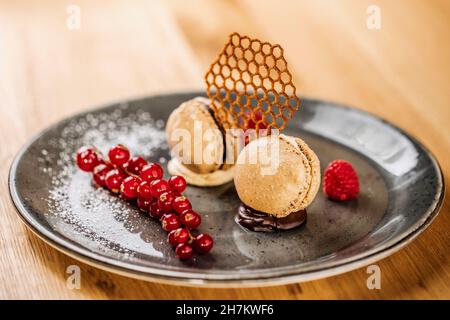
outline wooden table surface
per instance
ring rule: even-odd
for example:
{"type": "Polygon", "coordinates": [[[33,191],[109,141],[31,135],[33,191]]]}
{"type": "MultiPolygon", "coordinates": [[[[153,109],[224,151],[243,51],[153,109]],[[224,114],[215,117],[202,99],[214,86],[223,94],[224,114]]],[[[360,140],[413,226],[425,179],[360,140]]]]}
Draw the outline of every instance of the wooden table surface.
{"type": "Polygon", "coordinates": [[[110,298],[183,299],[212,298],[241,299],[416,298],[450,298],[450,203],[446,201],[437,219],[419,238],[399,252],[379,262],[382,274],[382,290],[369,290],[366,286],[367,273],[365,268],[330,278],[304,283],[263,288],[214,289],[179,287],[139,281],[112,274],[77,262],[42,242],[21,223],[10,200],[7,187],[9,165],[20,147],[35,134],[49,125],[86,108],[116,100],[162,92],[203,88],[202,76],[230,33],[236,31],[282,44],[301,94],[346,103],[379,115],[411,133],[427,146],[438,158],[448,181],[450,170],[449,154],[450,146],[450,0],[419,0],[259,1],[158,1],[0,1],[0,167],[1,171],[0,224],[0,298],[45,298],[106,299],[110,298]],[[71,290],[66,287],[66,267],[77,263],[81,268],[81,290],[71,290]],[[381,10],[381,30],[367,29],[367,7],[375,2],[381,10]],[[80,29],[72,30],[67,26],[69,4],[79,5],[81,15],[80,29]]]}

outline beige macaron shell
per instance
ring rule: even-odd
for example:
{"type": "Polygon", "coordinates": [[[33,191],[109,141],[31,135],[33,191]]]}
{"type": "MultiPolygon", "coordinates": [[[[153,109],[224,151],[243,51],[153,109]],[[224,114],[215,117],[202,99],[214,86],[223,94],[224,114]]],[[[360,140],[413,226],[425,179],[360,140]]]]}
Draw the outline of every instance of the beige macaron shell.
{"type": "Polygon", "coordinates": [[[305,193],[309,187],[307,181],[312,178],[305,176],[308,174],[304,165],[304,158],[301,154],[294,152],[294,147],[287,141],[278,137],[263,137],[250,143],[243,149],[238,158],[235,170],[235,176],[234,181],[239,197],[243,203],[252,208],[278,217],[283,217],[292,212],[290,206],[299,196],[299,194],[305,193]],[[279,145],[278,156],[275,154],[270,154],[270,159],[273,160],[272,166],[268,165],[265,166],[261,163],[262,155],[269,151],[274,142],[271,139],[278,139],[279,145]],[[273,171],[264,173],[263,169],[268,169],[273,167],[273,171]],[[251,158],[258,154],[257,163],[251,158]],[[275,162],[277,157],[279,160],[278,164],[275,162]]]}
{"type": "Polygon", "coordinates": [[[298,204],[297,208],[300,210],[305,208],[310,205],[316,196],[320,188],[321,178],[320,163],[319,159],[315,153],[304,141],[299,138],[295,139],[303,155],[305,155],[308,160],[310,167],[312,179],[310,183],[309,190],[303,198],[298,204]]]}
{"type": "Polygon", "coordinates": [[[167,122],[166,129],[166,133],[169,146],[172,150],[176,146],[180,147],[182,142],[176,131],[177,129],[185,130],[190,133],[191,140],[189,144],[191,148],[183,148],[180,153],[181,159],[184,165],[192,171],[203,174],[212,172],[220,168],[223,160],[224,146],[222,135],[216,123],[208,109],[209,100],[201,97],[198,97],[183,103],[171,113],[167,122]],[[208,163],[202,163],[202,161],[194,161],[203,158],[204,151],[210,154],[213,161],[208,161],[208,163]],[[197,133],[200,124],[202,133],[208,132],[209,136],[194,137],[194,132],[197,133]],[[199,147],[198,141],[200,141],[201,147],[199,147]],[[197,122],[197,132],[195,128],[197,122]]]}
{"type": "Polygon", "coordinates": [[[188,184],[201,187],[212,187],[222,185],[229,182],[233,180],[234,172],[234,165],[226,170],[222,169],[209,173],[197,173],[190,170],[180,162],[178,158],[173,158],[168,162],[167,169],[171,175],[180,175],[184,177],[188,184]]]}
{"type": "MultiPolygon", "coordinates": [[[[304,142],[297,138],[281,135],[277,137],[264,137],[253,141],[245,147],[239,156],[235,170],[235,177],[234,181],[239,196],[242,202],[248,206],[256,210],[267,213],[280,218],[305,208],[313,200],[316,193],[317,193],[316,186],[317,177],[312,176],[317,173],[317,168],[318,160],[314,153],[304,142]],[[251,160],[251,155],[267,152],[267,147],[274,143],[274,139],[278,139],[279,145],[279,164],[273,172],[273,174],[263,174],[263,168],[268,166],[262,165],[260,161],[255,164],[251,160]],[[314,164],[313,168],[310,163],[311,159],[314,164]]],[[[319,170],[319,180],[320,182],[320,168],[319,170]]],[[[275,159],[273,154],[271,159],[275,159]]]]}

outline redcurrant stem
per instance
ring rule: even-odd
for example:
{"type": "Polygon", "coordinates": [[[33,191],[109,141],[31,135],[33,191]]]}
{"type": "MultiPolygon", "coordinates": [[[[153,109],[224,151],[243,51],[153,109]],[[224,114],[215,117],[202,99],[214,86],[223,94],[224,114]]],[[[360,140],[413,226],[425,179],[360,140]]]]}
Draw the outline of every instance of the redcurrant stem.
{"type": "Polygon", "coordinates": [[[127,175],[132,176],[138,178],[139,178],[139,175],[134,174],[125,169],[122,169],[127,175]]]}
{"type": "Polygon", "coordinates": [[[195,238],[196,237],[192,236],[192,234],[190,230],[188,230],[189,235],[189,239],[188,243],[191,244],[194,242],[195,238]]]}
{"type": "Polygon", "coordinates": [[[92,147],[92,148],[97,154],[101,159],[104,159],[104,157],[101,151],[95,146],[92,147]]]}

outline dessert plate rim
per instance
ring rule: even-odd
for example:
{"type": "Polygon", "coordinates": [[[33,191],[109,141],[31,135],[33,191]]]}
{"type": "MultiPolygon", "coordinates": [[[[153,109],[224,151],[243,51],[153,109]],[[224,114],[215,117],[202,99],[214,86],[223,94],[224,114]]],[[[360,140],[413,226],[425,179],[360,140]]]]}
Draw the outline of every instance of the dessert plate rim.
{"type": "Polygon", "coordinates": [[[223,287],[273,285],[307,281],[328,277],[350,271],[378,261],[405,247],[427,228],[437,216],[442,205],[445,193],[445,185],[442,170],[435,156],[420,142],[402,129],[390,122],[372,113],[345,105],[320,99],[301,97],[302,101],[318,102],[328,104],[338,108],[349,109],[353,111],[373,118],[394,129],[410,140],[417,144],[429,157],[436,171],[438,180],[438,188],[432,204],[418,221],[399,236],[388,241],[379,247],[358,255],[352,256],[338,263],[334,262],[319,268],[315,267],[302,271],[294,266],[289,266],[275,270],[265,269],[255,270],[251,273],[227,272],[210,274],[162,269],[155,267],[138,265],[107,257],[71,243],[56,231],[47,230],[22,203],[15,183],[18,164],[25,153],[34,142],[47,132],[57,127],[69,119],[94,111],[100,111],[123,101],[136,101],[146,98],[152,98],[186,94],[202,94],[201,92],[191,91],[176,92],[151,95],[104,104],[96,108],[91,108],[67,117],[39,132],[22,147],[14,158],[10,168],[8,182],[10,197],[20,218],[30,230],[42,240],[56,249],[71,257],[98,268],[125,276],[150,281],[172,284],[181,284],[191,286],[200,286],[223,287]]]}

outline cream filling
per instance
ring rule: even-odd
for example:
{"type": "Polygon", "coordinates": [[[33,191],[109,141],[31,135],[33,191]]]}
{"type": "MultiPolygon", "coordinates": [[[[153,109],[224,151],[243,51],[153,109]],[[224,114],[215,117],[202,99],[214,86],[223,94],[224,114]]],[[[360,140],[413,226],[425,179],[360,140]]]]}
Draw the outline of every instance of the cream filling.
{"type": "Polygon", "coordinates": [[[188,184],[203,187],[207,187],[218,186],[224,184],[233,180],[234,174],[234,166],[225,170],[217,170],[213,172],[207,173],[202,174],[194,172],[190,170],[182,164],[178,158],[172,158],[168,163],[168,170],[171,175],[179,175],[183,176],[186,180],[188,184]]]}

